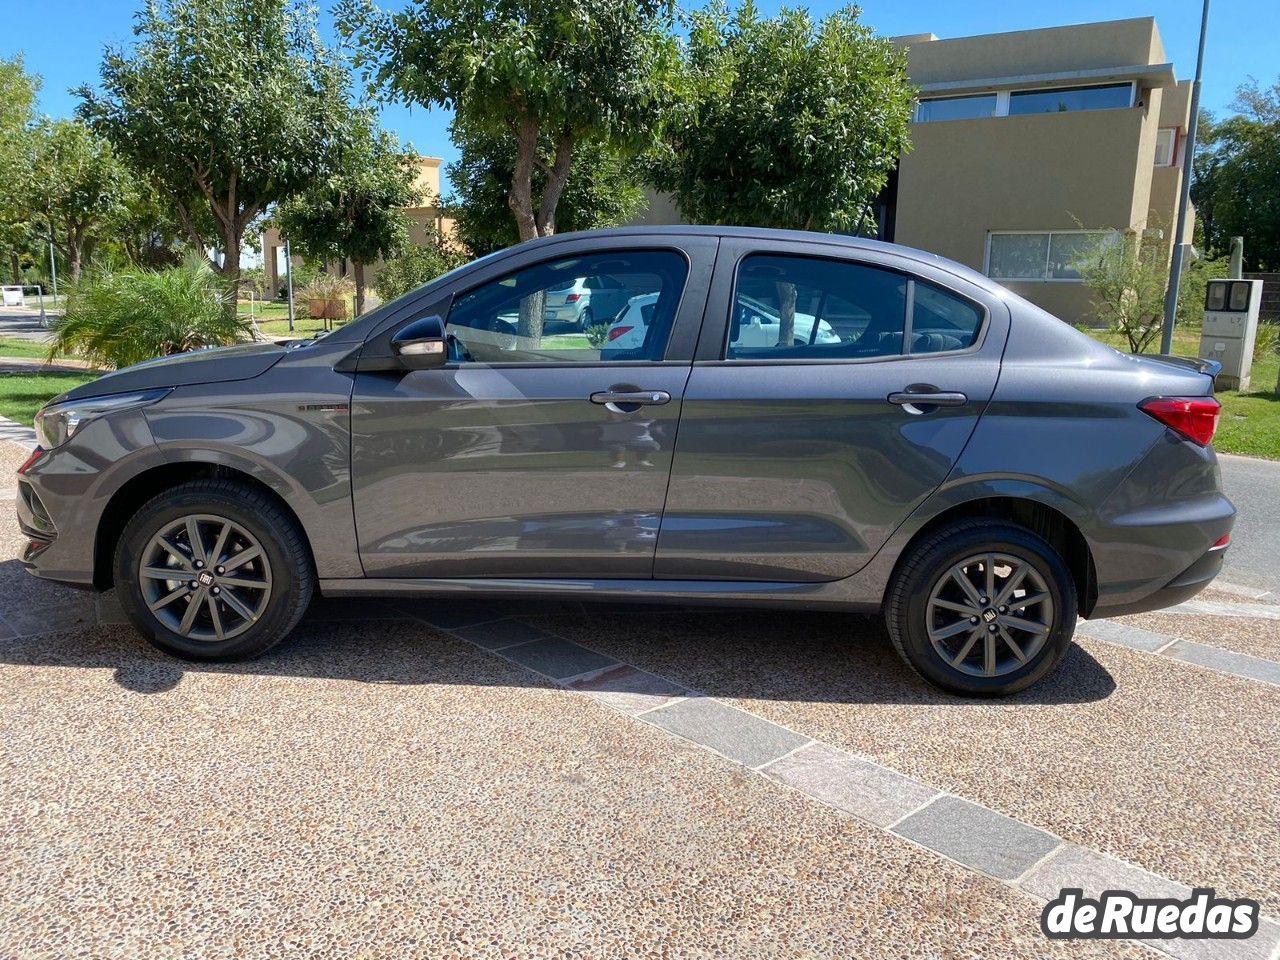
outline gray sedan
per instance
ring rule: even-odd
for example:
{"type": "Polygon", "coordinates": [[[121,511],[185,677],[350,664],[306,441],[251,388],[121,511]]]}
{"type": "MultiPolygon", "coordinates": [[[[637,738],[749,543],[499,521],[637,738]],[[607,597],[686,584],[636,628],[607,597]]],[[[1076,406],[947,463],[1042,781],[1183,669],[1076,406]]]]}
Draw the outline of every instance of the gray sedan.
{"type": "Polygon", "coordinates": [[[729,228],[637,228],[548,237],[475,261],[317,340],[193,352],[117,371],[54,400],[37,417],[41,447],[18,477],[24,562],[35,575],[117,592],[133,623],[160,648],[193,660],[243,659],[287,636],[316,592],[327,596],[564,597],[883,611],[894,647],[921,676],[944,689],[970,695],[1010,694],[1043,678],[1064,656],[1077,619],[1152,610],[1190,598],[1218,573],[1233,521],[1210,443],[1218,416],[1211,362],[1120,355],[961,265],[902,247],[826,235],[729,228]],[[588,276],[652,301],[642,336],[612,347],[547,321],[548,293],[588,276]],[[763,311],[776,320],[763,340],[749,318],[763,311]]]}

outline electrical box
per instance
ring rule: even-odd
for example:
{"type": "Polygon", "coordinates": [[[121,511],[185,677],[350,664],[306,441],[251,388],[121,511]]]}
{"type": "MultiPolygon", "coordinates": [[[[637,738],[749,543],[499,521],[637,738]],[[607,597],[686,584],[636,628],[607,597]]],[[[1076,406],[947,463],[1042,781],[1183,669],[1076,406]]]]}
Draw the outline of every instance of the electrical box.
{"type": "Polygon", "coordinates": [[[1244,390],[1248,388],[1261,301],[1263,280],[1226,279],[1209,281],[1206,290],[1205,311],[1200,350],[1200,357],[1218,360],[1223,366],[1216,382],[1216,388],[1226,390],[1244,390]]]}

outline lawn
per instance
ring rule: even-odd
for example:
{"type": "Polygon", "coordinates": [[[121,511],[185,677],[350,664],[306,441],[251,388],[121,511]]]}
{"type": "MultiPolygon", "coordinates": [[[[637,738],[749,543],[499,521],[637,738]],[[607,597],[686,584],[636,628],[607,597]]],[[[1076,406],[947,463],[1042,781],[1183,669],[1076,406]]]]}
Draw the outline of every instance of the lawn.
{"type": "MultiPolygon", "coordinates": [[[[1222,417],[1213,445],[1216,451],[1280,460],[1280,397],[1274,392],[1280,371],[1280,354],[1273,354],[1253,364],[1249,391],[1218,391],[1217,396],[1223,406],[1222,417]]],[[[1200,326],[1186,325],[1175,330],[1173,354],[1183,356],[1199,356],[1200,326]]],[[[1124,338],[1104,331],[1086,331],[1098,339],[1123,351],[1128,351],[1124,338]]],[[[1151,350],[1158,351],[1158,342],[1151,350]]]]}
{"type": "Polygon", "coordinates": [[[47,355],[47,346],[30,341],[10,338],[0,338],[0,357],[12,357],[43,360],[47,355]]]}
{"type": "Polygon", "coordinates": [[[73,388],[96,378],[95,374],[55,373],[35,373],[31,374],[0,374],[0,415],[28,426],[33,423],[35,413],[52,398],[73,388]]]}

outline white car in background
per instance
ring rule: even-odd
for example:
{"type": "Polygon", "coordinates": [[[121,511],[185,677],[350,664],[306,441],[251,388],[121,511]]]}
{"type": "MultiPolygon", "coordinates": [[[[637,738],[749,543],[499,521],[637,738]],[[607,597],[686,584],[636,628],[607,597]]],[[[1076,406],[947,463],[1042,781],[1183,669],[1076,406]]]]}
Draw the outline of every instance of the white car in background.
{"type": "MultiPolygon", "coordinates": [[[[602,350],[629,350],[643,347],[658,295],[650,293],[631,298],[610,325],[602,350]]],[[[754,299],[738,296],[735,306],[736,316],[734,345],[741,347],[771,347],[777,345],[781,324],[780,318],[754,299]]],[[[814,316],[797,311],[794,318],[794,340],[808,342],[813,332],[814,316]]],[[[827,322],[819,321],[815,343],[840,343],[840,337],[827,322]]]]}
{"type": "Polygon", "coordinates": [[[546,291],[544,303],[544,317],[546,321],[571,323],[577,330],[584,332],[593,325],[607,323],[625,307],[634,292],[611,277],[602,276],[598,277],[578,277],[546,291]]]}

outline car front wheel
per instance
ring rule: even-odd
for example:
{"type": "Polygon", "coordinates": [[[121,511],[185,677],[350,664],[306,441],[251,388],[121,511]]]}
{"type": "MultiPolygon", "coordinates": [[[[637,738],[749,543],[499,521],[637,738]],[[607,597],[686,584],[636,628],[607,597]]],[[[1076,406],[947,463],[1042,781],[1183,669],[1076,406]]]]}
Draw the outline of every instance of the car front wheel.
{"type": "Polygon", "coordinates": [[[885,608],[886,623],[896,650],[917,673],[943,690],[970,696],[1003,696],[1023,690],[1047,675],[1063,657],[1072,637],[1077,613],[1075,584],[1062,558],[1047,542],[1021,526],[996,522],[963,521],[931,535],[905,558],[891,586],[885,608]]]}
{"type": "Polygon", "coordinates": [[[227,480],[197,480],[166,490],[141,507],[129,521],[117,545],[114,574],[120,602],[133,624],[157,647],[185,659],[213,661],[245,659],[261,653],[285,637],[303,614],[314,590],[314,576],[305,540],[294,519],[267,494],[227,480]]]}

